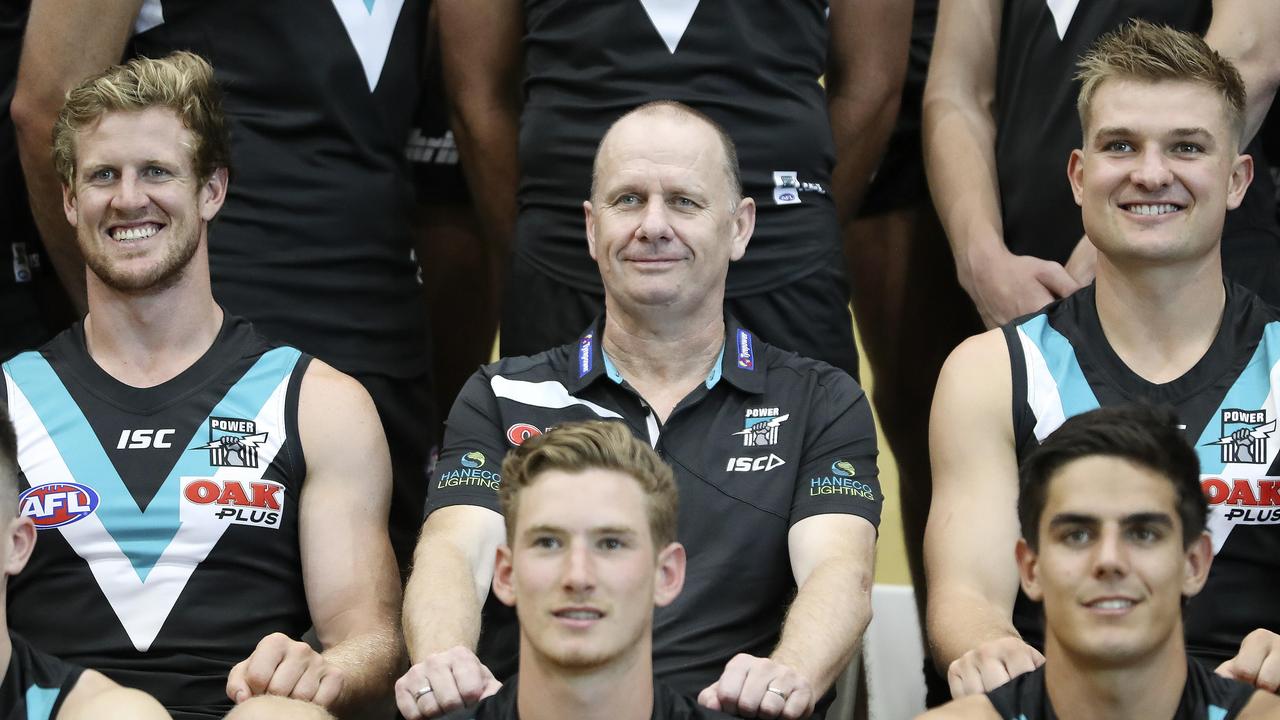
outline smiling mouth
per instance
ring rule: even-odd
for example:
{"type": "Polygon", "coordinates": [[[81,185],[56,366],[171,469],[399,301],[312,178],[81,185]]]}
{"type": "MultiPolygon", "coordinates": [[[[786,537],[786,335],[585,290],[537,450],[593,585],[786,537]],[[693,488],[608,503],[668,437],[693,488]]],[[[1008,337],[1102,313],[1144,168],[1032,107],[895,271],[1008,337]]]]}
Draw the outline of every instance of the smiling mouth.
{"type": "Polygon", "coordinates": [[[113,240],[120,242],[133,242],[145,239],[156,235],[164,226],[157,223],[145,223],[141,224],[124,226],[117,226],[110,229],[109,233],[113,240]]]}
{"type": "Polygon", "coordinates": [[[1085,607],[1090,609],[1107,613],[1122,613],[1136,606],[1137,601],[1129,598],[1113,598],[1102,598],[1085,603],[1085,607]]]}
{"type": "Polygon", "coordinates": [[[1177,205],[1168,203],[1133,203],[1129,204],[1121,204],[1121,208],[1128,212],[1139,215],[1146,216],[1156,216],[1165,215],[1181,211],[1183,208],[1177,205]]]}

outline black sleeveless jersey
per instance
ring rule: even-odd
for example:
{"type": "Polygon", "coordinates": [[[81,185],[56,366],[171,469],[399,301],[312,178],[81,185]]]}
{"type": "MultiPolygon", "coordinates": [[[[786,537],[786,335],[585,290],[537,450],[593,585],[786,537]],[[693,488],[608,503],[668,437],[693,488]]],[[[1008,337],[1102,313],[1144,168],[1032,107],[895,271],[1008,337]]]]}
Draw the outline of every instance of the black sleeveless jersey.
{"type": "MultiPolygon", "coordinates": [[[[1175,713],[1169,720],[1231,720],[1237,717],[1255,692],[1253,687],[1244,683],[1215,675],[1192,659],[1188,657],[1188,671],[1180,702],[1175,713]]],[[[1002,720],[1058,720],[1045,687],[1045,666],[1023,674],[986,694],[1002,720]]],[[[1145,720],[1163,720],[1147,716],[1145,720]]]]}
{"type": "Polygon", "coordinates": [[[224,108],[230,122],[233,167],[227,202],[210,228],[209,251],[214,295],[230,312],[249,318],[267,336],[306,350],[347,372],[416,377],[426,365],[425,311],[411,255],[411,190],[404,153],[421,79],[421,38],[425,30],[426,3],[413,0],[145,0],[137,22],[132,52],[154,58],[180,48],[195,51],[210,61],[225,92],[224,108]]]}
{"type": "Polygon", "coordinates": [[[581,204],[589,195],[592,161],[598,142],[613,121],[636,106],[652,100],[675,99],[702,110],[723,126],[736,142],[745,193],[758,203],[757,227],[745,257],[731,266],[726,286],[729,297],[776,288],[817,269],[839,252],[840,240],[829,184],[835,157],[824,92],[818,81],[826,66],[826,0],[525,0],[524,98],[519,147],[521,174],[516,251],[535,269],[581,290],[602,292],[597,268],[586,249],[581,204]]]}
{"type": "MultiPolygon", "coordinates": [[[[660,682],[654,682],[653,708],[650,716],[651,720],[727,720],[732,716],[700,706],[692,699],[678,694],[660,682]]],[[[446,715],[443,720],[519,720],[518,703],[517,677],[511,677],[496,694],[485,699],[472,708],[460,709],[446,715]]]]}
{"type": "Polygon", "coordinates": [[[56,718],[63,702],[79,681],[83,669],[64,662],[33,648],[20,636],[10,630],[9,635],[12,652],[8,666],[0,682],[0,718],[7,720],[52,720],[56,718]]]}
{"type": "Polygon", "coordinates": [[[298,390],[309,359],[293,348],[267,344],[245,321],[229,316],[209,352],[176,377],[151,389],[125,386],[97,366],[85,351],[82,325],[75,325],[37,352],[23,353],[3,366],[8,408],[18,432],[20,479],[19,513],[33,518],[40,535],[27,570],[10,580],[8,599],[9,624],[43,649],[155,695],[177,719],[221,717],[232,705],[225,694],[226,675],[234,664],[249,656],[260,639],[276,630],[297,638],[311,625],[302,580],[298,533],[298,505],[305,469],[296,423],[298,390]]]}
{"type": "MultiPolygon", "coordinates": [[[[1280,378],[1280,313],[1243,288],[1228,281],[1226,305],[1220,330],[1202,359],[1183,376],[1165,384],[1152,384],[1130,370],[1107,342],[1097,316],[1094,285],[1004,327],[1013,373],[1013,425],[1019,462],[1067,418],[1100,407],[1140,401],[1172,406],[1201,462],[1201,484],[1210,504],[1209,526],[1215,555],[1206,587],[1187,604],[1183,615],[1189,654],[1215,666],[1235,655],[1245,635],[1259,627],[1280,633],[1280,617],[1273,611],[1280,588],[1280,436],[1276,431],[1280,394],[1275,389],[1280,378]]],[[[1019,591],[1013,622],[1027,642],[1042,648],[1043,636],[1041,609],[1019,591]]]]}
{"type": "MultiPolygon", "coordinates": [[[[1012,252],[1065,262],[1084,232],[1079,208],[1074,202],[1065,171],[1071,150],[1081,146],[1082,132],[1076,108],[1079,83],[1073,80],[1077,61],[1101,35],[1123,25],[1132,16],[1202,34],[1211,20],[1211,0],[1081,0],[1077,3],[1040,0],[1004,0],[998,59],[996,113],[996,157],[1005,240],[1012,252]]],[[[1274,187],[1256,142],[1247,149],[1260,164],[1242,207],[1228,213],[1222,246],[1228,274],[1236,278],[1234,257],[1247,256],[1255,267],[1262,259],[1271,264],[1280,263],[1280,233],[1274,217],[1274,187]]],[[[1255,290],[1269,281],[1246,281],[1255,290]]]]}

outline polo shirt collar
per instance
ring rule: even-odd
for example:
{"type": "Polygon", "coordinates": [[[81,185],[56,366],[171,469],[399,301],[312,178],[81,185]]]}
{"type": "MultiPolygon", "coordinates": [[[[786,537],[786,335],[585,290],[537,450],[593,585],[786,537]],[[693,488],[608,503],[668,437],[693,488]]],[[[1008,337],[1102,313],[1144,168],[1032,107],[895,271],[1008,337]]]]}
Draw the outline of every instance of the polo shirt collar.
{"type": "MultiPolygon", "coordinates": [[[[704,382],[706,388],[711,389],[722,379],[742,390],[756,394],[764,392],[766,371],[762,359],[763,346],[757,337],[726,312],[725,317],[726,338],[718,359],[704,382]]],[[[604,352],[602,343],[604,318],[601,314],[578,339],[573,361],[565,387],[572,393],[576,393],[603,376],[620,385],[623,378],[604,352]]]]}

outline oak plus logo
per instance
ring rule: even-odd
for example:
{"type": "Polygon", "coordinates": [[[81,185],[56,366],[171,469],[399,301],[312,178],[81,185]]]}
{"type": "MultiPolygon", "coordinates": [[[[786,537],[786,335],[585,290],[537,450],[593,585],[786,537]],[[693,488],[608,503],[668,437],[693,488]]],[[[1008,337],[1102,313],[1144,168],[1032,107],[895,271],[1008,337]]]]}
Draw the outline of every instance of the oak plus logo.
{"type": "Polygon", "coordinates": [[[246,481],[211,478],[182,478],[182,488],[183,514],[194,513],[203,514],[219,522],[279,529],[285,501],[285,488],[281,483],[267,480],[246,481]]]}

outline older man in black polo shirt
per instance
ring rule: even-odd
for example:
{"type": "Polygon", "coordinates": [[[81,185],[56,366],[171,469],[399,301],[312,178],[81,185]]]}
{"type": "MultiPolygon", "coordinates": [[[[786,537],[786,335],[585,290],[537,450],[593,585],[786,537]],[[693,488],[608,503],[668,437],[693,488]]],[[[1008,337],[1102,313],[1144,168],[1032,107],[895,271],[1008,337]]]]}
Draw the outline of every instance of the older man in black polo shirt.
{"type": "Polygon", "coordinates": [[[417,708],[426,718],[477,700],[515,671],[517,626],[510,612],[491,602],[480,616],[504,527],[497,500],[502,455],[525,440],[565,421],[611,417],[625,423],[674,467],[681,496],[679,539],[689,551],[685,593],[655,616],[654,663],[656,677],[708,707],[763,717],[807,717],[849,659],[868,621],[876,525],[882,499],[876,477],[874,428],[868,403],[855,381],[839,369],[770,347],[723,313],[723,292],[728,263],[742,256],[754,227],[755,203],[741,195],[733,144],[713,122],[686,106],[670,102],[645,105],[618,120],[599,146],[590,201],[584,203],[588,248],[599,266],[606,290],[606,313],[575,342],[532,357],[508,358],[475,373],[450,413],[446,443],[429,490],[428,512],[406,598],[405,629],[414,666],[397,691],[417,695],[417,708]]]}

